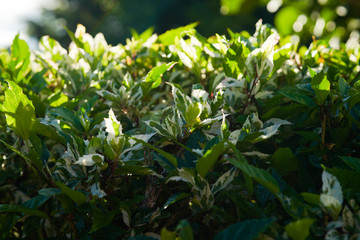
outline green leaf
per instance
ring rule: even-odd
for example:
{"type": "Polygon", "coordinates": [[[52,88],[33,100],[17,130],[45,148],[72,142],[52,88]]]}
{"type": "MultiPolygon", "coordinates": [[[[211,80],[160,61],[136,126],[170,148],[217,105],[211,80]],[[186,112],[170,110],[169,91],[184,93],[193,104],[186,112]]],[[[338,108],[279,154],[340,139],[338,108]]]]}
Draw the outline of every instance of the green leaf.
{"type": "Polygon", "coordinates": [[[47,214],[39,210],[37,210],[27,207],[19,205],[11,204],[1,204],[0,207],[0,213],[23,213],[28,215],[37,216],[42,218],[46,218],[48,217],[47,214]]]}
{"type": "Polygon", "coordinates": [[[196,22],[178,28],[167,31],[159,36],[159,40],[165,45],[167,46],[173,44],[174,44],[175,40],[176,37],[180,36],[181,33],[185,31],[188,31],[195,28],[195,27],[200,23],[196,22]]]}
{"type": "Polygon", "coordinates": [[[224,70],[227,76],[237,79],[242,70],[244,69],[245,65],[246,58],[244,55],[245,50],[249,51],[248,50],[241,42],[234,42],[227,51],[225,57],[223,61],[224,70]]]}
{"type": "Polygon", "coordinates": [[[78,46],[76,47],[83,48],[84,48],[84,43],[77,38],[76,38],[75,34],[71,31],[65,26],[64,27],[72,41],[78,46]]]}
{"type": "Polygon", "coordinates": [[[348,166],[357,171],[360,171],[360,158],[356,158],[344,156],[339,157],[345,162],[348,166]]]}
{"type": "Polygon", "coordinates": [[[173,166],[177,167],[177,158],[172,155],[158,148],[157,148],[150,144],[140,139],[139,139],[129,136],[131,138],[145,146],[149,147],[149,148],[154,150],[166,158],[173,166]]]}
{"type": "Polygon", "coordinates": [[[86,201],[86,197],[82,192],[74,190],[61,183],[56,181],[55,184],[60,188],[62,192],[66,195],[77,204],[80,205],[84,204],[86,201]]]}
{"type": "Polygon", "coordinates": [[[349,110],[354,109],[352,108],[360,102],[360,92],[355,92],[357,93],[353,94],[348,98],[347,97],[346,104],[347,102],[349,106],[349,110]]]}
{"type": "Polygon", "coordinates": [[[201,105],[201,104],[197,102],[194,102],[188,106],[184,115],[183,115],[188,127],[190,127],[190,128],[197,123],[201,122],[200,121],[200,117],[199,119],[202,110],[201,105]]]}
{"type": "Polygon", "coordinates": [[[11,59],[10,66],[12,69],[14,75],[12,80],[13,80],[18,83],[24,80],[25,75],[29,67],[30,61],[30,50],[28,44],[23,40],[19,38],[19,34],[17,34],[13,41],[11,48],[11,59]]]}
{"type": "Polygon", "coordinates": [[[90,233],[92,233],[100,229],[101,228],[106,226],[110,224],[115,216],[115,211],[105,212],[103,211],[99,208],[95,207],[93,211],[92,218],[93,223],[92,226],[90,233]]]}
{"type": "Polygon", "coordinates": [[[245,174],[253,179],[262,185],[276,196],[280,193],[280,189],[278,184],[276,180],[271,176],[271,174],[264,170],[253,166],[247,163],[246,159],[242,156],[238,149],[236,149],[235,145],[229,142],[227,142],[230,146],[231,148],[234,152],[237,159],[228,158],[228,161],[238,168],[245,174]]]}
{"type": "Polygon", "coordinates": [[[314,106],[316,105],[312,98],[311,98],[305,94],[305,92],[301,90],[300,89],[287,87],[288,88],[283,88],[279,90],[279,93],[292,100],[301,104],[303,104],[309,106],[314,106]]]}
{"type": "Polygon", "coordinates": [[[326,76],[324,72],[317,73],[313,70],[310,68],[309,67],[309,71],[312,78],[311,85],[311,86],[315,92],[318,100],[319,105],[323,105],[330,91],[330,83],[326,76]]]}
{"type": "Polygon", "coordinates": [[[51,107],[58,107],[68,102],[68,96],[63,93],[60,90],[58,93],[54,94],[49,97],[49,102],[51,107]]]}
{"type": "Polygon", "coordinates": [[[50,197],[50,196],[39,195],[27,201],[23,204],[23,206],[33,209],[35,209],[39,207],[47,201],[50,197]]]}
{"type": "Polygon", "coordinates": [[[146,96],[150,91],[152,89],[156,88],[160,85],[161,81],[161,77],[163,73],[164,73],[173,67],[176,63],[172,62],[169,63],[160,65],[161,66],[157,66],[151,69],[147,75],[145,77],[141,84],[141,88],[143,93],[143,96],[146,96]]]}
{"type": "Polygon", "coordinates": [[[183,199],[187,198],[191,196],[189,193],[176,193],[174,194],[168,198],[168,199],[164,204],[162,208],[164,210],[170,206],[171,205],[183,199]]]}
{"type": "Polygon", "coordinates": [[[176,107],[181,113],[184,117],[185,113],[186,115],[187,109],[192,103],[192,101],[190,97],[184,94],[184,93],[179,85],[171,83],[167,83],[172,86],[172,93],[176,107]]]}
{"type": "Polygon", "coordinates": [[[199,174],[201,177],[205,177],[209,170],[214,166],[220,155],[224,153],[227,149],[227,147],[225,147],[225,143],[222,141],[221,141],[210,148],[204,155],[204,156],[199,159],[196,164],[196,169],[199,174]]]}
{"type": "Polygon", "coordinates": [[[8,87],[5,92],[5,100],[0,110],[5,113],[6,119],[6,123],[17,135],[25,140],[29,139],[30,136],[35,123],[35,109],[32,103],[23,92],[22,88],[18,86],[15,82],[8,81],[8,87]]]}
{"type": "Polygon", "coordinates": [[[159,239],[164,240],[176,240],[177,233],[172,231],[168,231],[165,227],[163,229],[162,227],[161,234],[161,238],[159,239]]]}
{"type": "Polygon", "coordinates": [[[62,107],[56,108],[50,110],[48,114],[56,118],[59,118],[72,126],[73,129],[79,131],[80,133],[84,133],[85,130],[84,129],[79,118],[75,116],[75,115],[72,111],[67,108],[62,107]]]}
{"type": "Polygon", "coordinates": [[[311,193],[301,193],[301,195],[304,199],[307,202],[314,205],[319,206],[320,204],[320,195],[311,193]]]}
{"type": "Polygon", "coordinates": [[[12,146],[10,145],[4,141],[0,139],[1,144],[2,143],[8,148],[15,153],[21,157],[26,161],[29,166],[31,166],[31,164],[35,164],[33,165],[39,169],[41,169],[42,166],[41,161],[34,161],[28,157],[23,154],[12,146]]]}
{"type": "Polygon", "coordinates": [[[350,92],[351,86],[349,84],[344,78],[340,77],[339,78],[339,82],[338,80],[339,85],[339,89],[340,93],[343,98],[347,97],[349,94],[349,90],[350,92]]]}
{"type": "Polygon", "coordinates": [[[285,227],[287,233],[292,239],[297,240],[305,240],[309,235],[310,231],[309,231],[312,224],[314,223],[315,219],[309,218],[305,218],[303,219],[302,219],[292,222],[285,227]]]}
{"type": "Polygon", "coordinates": [[[57,188],[45,188],[41,189],[37,192],[40,194],[44,196],[56,196],[60,194],[61,194],[61,190],[57,188]]]}
{"type": "Polygon", "coordinates": [[[297,161],[292,152],[290,148],[280,148],[276,150],[276,152],[272,155],[271,162],[272,166],[280,173],[282,174],[286,174],[292,171],[293,171],[297,170],[298,166],[297,165],[297,161]]]}
{"type": "Polygon", "coordinates": [[[225,240],[232,239],[251,240],[256,239],[260,233],[264,232],[275,220],[276,219],[271,219],[266,218],[262,219],[256,219],[248,220],[236,223],[231,225],[224,230],[219,233],[215,236],[214,240],[225,240]]]}
{"type": "Polygon", "coordinates": [[[192,229],[190,223],[186,220],[181,220],[178,224],[176,228],[177,231],[179,231],[179,234],[180,240],[193,240],[194,238],[192,229]]]}

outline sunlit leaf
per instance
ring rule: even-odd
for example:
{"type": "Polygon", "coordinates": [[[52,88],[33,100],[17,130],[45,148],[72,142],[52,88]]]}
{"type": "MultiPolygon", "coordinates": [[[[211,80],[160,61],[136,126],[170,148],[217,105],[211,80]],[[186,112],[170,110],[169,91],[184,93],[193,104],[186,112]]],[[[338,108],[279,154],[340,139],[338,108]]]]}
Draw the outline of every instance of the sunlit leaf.
{"type": "Polygon", "coordinates": [[[7,125],[19,136],[25,140],[29,139],[31,133],[35,124],[35,109],[32,103],[23,92],[22,88],[18,86],[15,82],[8,81],[8,88],[5,92],[5,100],[1,107],[1,111],[5,113],[7,125]]]}
{"type": "Polygon", "coordinates": [[[309,218],[305,218],[290,223],[285,227],[287,234],[292,238],[290,239],[299,240],[305,240],[308,236],[310,233],[310,231],[309,231],[312,224],[314,223],[315,219],[309,218]]]}

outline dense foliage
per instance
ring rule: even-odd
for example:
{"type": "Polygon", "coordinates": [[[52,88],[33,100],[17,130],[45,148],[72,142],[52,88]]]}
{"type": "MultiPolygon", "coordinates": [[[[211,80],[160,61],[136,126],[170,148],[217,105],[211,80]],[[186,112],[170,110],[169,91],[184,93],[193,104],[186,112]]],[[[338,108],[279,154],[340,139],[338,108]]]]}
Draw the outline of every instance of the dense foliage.
{"type": "Polygon", "coordinates": [[[53,39],[46,37],[41,38],[39,51],[31,52],[25,42],[16,36],[10,50],[0,50],[1,105],[0,126],[0,237],[6,239],[24,238],[41,239],[266,239],[358,239],[360,228],[360,91],[359,42],[351,40],[331,49],[328,42],[314,39],[309,48],[301,47],[290,37],[281,38],[275,29],[258,21],[254,34],[229,32],[229,37],[216,35],[206,39],[195,30],[196,23],[165,32],[159,36],[148,30],[127,40],[126,45],[109,46],[101,33],[92,38],[80,24],[75,33],[68,31],[72,42],[67,50],[53,39]]]}

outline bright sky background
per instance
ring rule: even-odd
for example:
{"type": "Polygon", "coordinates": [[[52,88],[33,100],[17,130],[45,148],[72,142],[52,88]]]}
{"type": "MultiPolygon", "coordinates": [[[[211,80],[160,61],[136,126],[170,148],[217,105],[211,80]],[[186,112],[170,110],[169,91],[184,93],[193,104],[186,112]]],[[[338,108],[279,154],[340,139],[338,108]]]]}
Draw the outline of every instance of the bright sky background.
{"type": "Polygon", "coordinates": [[[42,7],[51,8],[55,7],[55,0],[0,0],[0,48],[4,48],[10,46],[13,40],[17,33],[20,33],[20,38],[27,41],[31,48],[35,48],[37,44],[35,40],[30,38],[26,33],[26,19],[39,19],[40,17],[42,7]]]}

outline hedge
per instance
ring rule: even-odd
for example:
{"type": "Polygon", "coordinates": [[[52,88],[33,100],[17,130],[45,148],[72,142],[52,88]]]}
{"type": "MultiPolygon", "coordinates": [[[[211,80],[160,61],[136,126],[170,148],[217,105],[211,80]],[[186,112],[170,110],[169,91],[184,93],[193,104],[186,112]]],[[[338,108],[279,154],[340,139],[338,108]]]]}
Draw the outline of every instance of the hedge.
{"type": "Polygon", "coordinates": [[[228,36],[215,35],[209,38],[202,37],[195,29],[196,23],[170,30],[160,35],[154,34],[150,29],[127,40],[126,44],[108,45],[101,32],[92,38],[80,24],[74,33],[67,29],[72,42],[67,50],[56,41],[45,35],[40,41],[39,50],[31,51],[25,41],[16,36],[10,50],[0,50],[0,155],[0,238],[7,239],[180,239],[358,239],[360,228],[360,65],[359,41],[352,38],[335,46],[315,37],[309,47],[299,46],[299,39],[293,36],[280,36],[275,29],[259,20],[254,35],[245,32],[235,33],[230,30],[228,36]]]}

